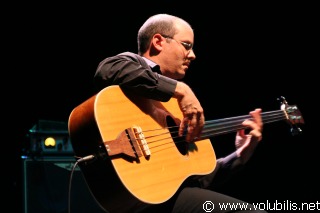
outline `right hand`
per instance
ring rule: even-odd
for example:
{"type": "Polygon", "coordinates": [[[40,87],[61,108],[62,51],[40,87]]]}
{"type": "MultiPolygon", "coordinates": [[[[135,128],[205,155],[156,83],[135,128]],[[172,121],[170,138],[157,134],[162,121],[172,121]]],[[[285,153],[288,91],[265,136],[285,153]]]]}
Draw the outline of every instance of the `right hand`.
{"type": "Polygon", "coordinates": [[[175,93],[173,97],[177,98],[178,104],[182,113],[183,113],[183,119],[180,124],[179,131],[179,136],[183,136],[184,135],[186,129],[186,133],[185,138],[187,142],[191,142],[199,138],[203,129],[205,122],[204,112],[202,107],[199,101],[189,86],[184,83],[180,82],[178,82],[175,93]]]}

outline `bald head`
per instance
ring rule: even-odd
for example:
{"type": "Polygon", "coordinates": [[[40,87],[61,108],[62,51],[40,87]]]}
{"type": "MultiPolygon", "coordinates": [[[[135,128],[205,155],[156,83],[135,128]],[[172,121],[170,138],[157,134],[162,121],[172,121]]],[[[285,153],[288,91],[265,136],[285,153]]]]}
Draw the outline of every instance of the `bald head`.
{"type": "Polygon", "coordinates": [[[141,55],[146,52],[149,47],[151,39],[156,33],[170,37],[173,37],[178,31],[177,27],[176,27],[178,23],[184,25],[185,25],[191,28],[190,24],[184,20],[178,17],[172,15],[166,14],[158,14],[152,16],[146,20],[144,24],[141,27],[138,32],[137,40],[138,46],[138,54],[141,55]]]}

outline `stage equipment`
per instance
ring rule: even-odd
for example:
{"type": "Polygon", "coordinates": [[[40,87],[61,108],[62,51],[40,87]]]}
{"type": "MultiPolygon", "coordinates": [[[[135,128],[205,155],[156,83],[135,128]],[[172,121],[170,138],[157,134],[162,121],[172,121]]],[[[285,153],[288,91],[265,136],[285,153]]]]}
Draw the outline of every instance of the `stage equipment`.
{"type": "MultiPolygon", "coordinates": [[[[27,158],[29,157],[22,158],[23,178],[23,213],[68,213],[68,200],[70,173],[75,161],[73,157],[59,156],[61,157],[27,158]]],[[[86,213],[90,212],[95,213],[107,213],[96,201],[92,195],[85,181],[79,168],[76,167],[71,184],[70,201],[70,207],[71,213],[86,213]]]]}
{"type": "Polygon", "coordinates": [[[26,145],[24,148],[24,155],[29,156],[53,156],[68,155],[73,156],[73,151],[71,143],[69,139],[68,127],[66,122],[57,121],[39,120],[38,123],[33,126],[28,132],[26,145]]]}

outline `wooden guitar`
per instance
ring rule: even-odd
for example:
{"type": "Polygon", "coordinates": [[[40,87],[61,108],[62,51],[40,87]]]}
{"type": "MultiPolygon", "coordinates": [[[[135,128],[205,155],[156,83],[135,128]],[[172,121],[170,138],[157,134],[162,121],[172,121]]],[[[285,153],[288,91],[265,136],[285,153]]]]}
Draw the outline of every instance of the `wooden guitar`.
{"type": "MultiPolygon", "coordinates": [[[[192,143],[186,143],[183,137],[179,137],[177,133],[179,123],[183,116],[177,104],[176,100],[172,99],[167,102],[160,102],[148,99],[139,98],[123,92],[119,86],[111,86],[102,90],[97,94],[73,109],[70,115],[68,125],[71,143],[76,156],[83,157],[94,154],[96,160],[80,163],[79,165],[88,186],[96,200],[108,211],[124,212],[146,204],[160,204],[171,198],[187,178],[193,175],[203,175],[211,173],[216,167],[216,156],[210,140],[212,136],[234,132],[243,128],[241,124],[245,119],[251,119],[249,115],[206,121],[201,139],[192,143]]],[[[262,113],[264,124],[282,120],[286,120],[292,127],[294,134],[301,131],[298,125],[305,123],[297,106],[289,106],[283,98],[281,109],[262,113]]]]}

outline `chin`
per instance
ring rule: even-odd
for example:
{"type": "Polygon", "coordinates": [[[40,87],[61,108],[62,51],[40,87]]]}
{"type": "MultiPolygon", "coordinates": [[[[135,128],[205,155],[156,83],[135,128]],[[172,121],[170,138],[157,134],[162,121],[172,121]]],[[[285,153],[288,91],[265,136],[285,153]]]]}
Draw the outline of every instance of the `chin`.
{"type": "Polygon", "coordinates": [[[179,73],[176,75],[176,79],[183,79],[185,77],[185,73],[179,73]]]}

